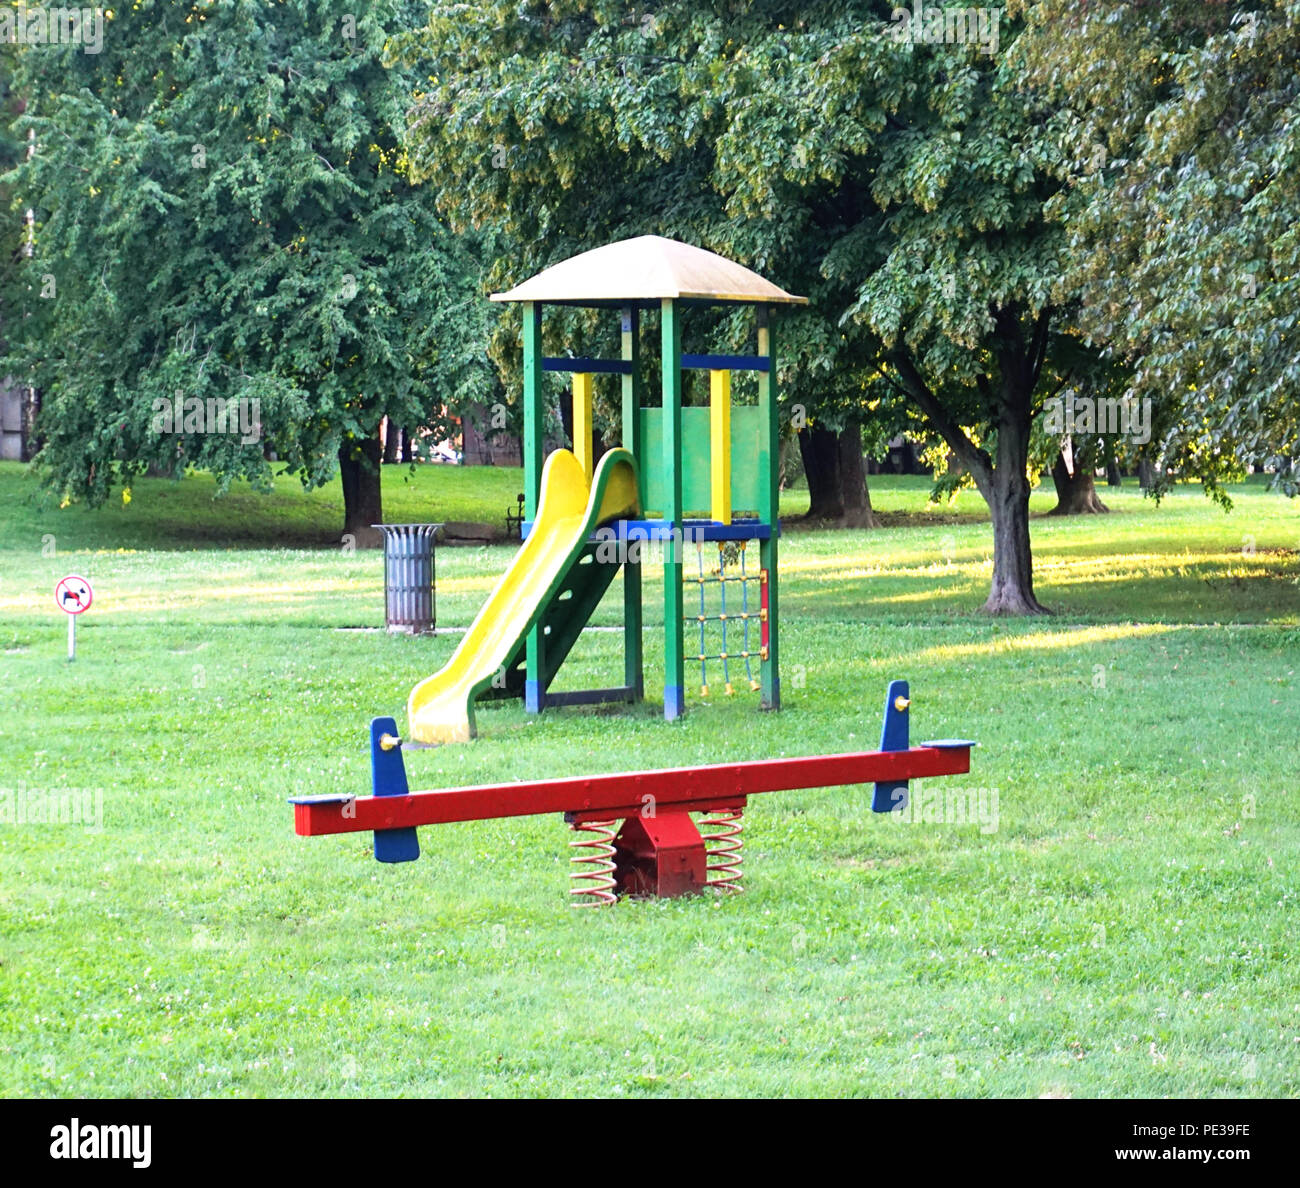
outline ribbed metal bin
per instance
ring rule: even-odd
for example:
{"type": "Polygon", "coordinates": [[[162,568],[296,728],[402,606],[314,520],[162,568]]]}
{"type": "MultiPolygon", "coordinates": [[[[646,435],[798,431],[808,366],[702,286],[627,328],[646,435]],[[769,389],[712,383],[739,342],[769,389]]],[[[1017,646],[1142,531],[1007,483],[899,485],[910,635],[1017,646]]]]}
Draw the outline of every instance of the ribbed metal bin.
{"type": "Polygon", "coordinates": [[[385,538],[385,604],[386,626],[389,631],[417,634],[431,632],[435,629],[434,559],[436,535],[442,524],[382,524],[373,526],[383,531],[385,538]]]}

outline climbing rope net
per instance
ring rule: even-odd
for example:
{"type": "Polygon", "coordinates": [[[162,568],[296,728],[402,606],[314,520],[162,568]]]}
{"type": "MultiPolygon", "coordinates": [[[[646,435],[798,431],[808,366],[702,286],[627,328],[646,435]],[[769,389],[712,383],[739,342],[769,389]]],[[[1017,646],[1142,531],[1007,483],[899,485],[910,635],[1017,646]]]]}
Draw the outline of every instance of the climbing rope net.
{"type": "Polygon", "coordinates": [[[767,659],[768,630],[765,570],[748,568],[747,561],[749,541],[700,542],[696,545],[697,563],[696,574],[683,579],[698,586],[698,613],[684,617],[687,624],[694,623],[698,630],[698,649],[694,658],[700,665],[700,691],[702,697],[709,697],[709,661],[720,662],[724,693],[729,696],[736,692],[731,674],[743,664],[745,678],[751,691],[760,690],[755,662],[767,659]]]}

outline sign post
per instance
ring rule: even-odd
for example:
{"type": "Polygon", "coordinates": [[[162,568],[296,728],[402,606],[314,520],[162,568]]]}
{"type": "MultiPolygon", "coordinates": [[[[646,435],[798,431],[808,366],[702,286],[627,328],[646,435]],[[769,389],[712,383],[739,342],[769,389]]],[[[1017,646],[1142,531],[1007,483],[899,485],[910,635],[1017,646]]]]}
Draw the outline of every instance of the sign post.
{"type": "Polygon", "coordinates": [[[93,601],[93,591],[89,582],[79,575],[68,575],[58,582],[55,589],[55,603],[68,617],[68,662],[75,660],[75,628],[77,617],[89,608],[93,601]]]}

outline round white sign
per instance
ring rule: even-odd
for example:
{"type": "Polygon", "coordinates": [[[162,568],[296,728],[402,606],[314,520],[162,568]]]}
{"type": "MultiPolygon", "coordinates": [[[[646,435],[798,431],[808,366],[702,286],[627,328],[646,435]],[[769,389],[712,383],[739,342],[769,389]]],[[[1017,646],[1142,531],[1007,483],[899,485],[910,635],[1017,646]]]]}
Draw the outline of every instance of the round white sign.
{"type": "Polygon", "coordinates": [[[58,608],[71,615],[81,614],[91,606],[93,599],[93,592],[89,582],[79,575],[69,575],[59,581],[55,589],[55,600],[58,608]]]}

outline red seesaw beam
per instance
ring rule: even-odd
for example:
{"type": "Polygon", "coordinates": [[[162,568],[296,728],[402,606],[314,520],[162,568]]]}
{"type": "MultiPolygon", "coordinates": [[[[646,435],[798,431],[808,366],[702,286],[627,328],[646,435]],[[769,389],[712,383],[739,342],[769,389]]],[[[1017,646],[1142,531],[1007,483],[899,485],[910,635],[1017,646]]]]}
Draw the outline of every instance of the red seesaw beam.
{"type": "Polygon", "coordinates": [[[332,795],[295,800],[295,833],[307,836],[390,829],[557,812],[588,815],[594,811],[610,818],[633,817],[645,810],[651,796],[656,810],[701,811],[757,793],[882,782],[886,783],[969,772],[969,746],[921,746],[910,749],[774,759],[676,769],[464,787],[391,796],[351,797],[332,795]]]}

